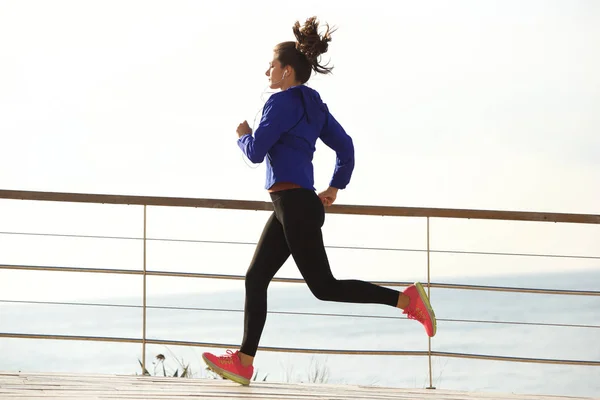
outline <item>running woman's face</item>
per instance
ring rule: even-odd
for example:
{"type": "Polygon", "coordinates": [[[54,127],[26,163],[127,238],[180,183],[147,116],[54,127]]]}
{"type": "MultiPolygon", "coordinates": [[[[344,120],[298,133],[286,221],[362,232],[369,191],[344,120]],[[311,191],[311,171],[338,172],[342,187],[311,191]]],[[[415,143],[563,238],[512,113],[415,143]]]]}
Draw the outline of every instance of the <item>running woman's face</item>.
{"type": "Polygon", "coordinates": [[[266,76],[269,77],[270,87],[272,89],[276,89],[281,88],[284,78],[287,78],[289,74],[285,70],[285,69],[281,67],[281,63],[278,60],[274,59],[269,63],[269,67],[265,73],[266,76]]]}

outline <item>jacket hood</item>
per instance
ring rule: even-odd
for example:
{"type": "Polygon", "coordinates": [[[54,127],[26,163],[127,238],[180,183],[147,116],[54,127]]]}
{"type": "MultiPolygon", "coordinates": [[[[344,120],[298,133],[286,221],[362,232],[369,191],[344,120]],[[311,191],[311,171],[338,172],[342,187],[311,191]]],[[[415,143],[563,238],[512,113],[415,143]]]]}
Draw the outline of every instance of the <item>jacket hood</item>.
{"type": "Polygon", "coordinates": [[[299,95],[303,105],[307,120],[307,123],[311,125],[313,124],[322,125],[325,121],[328,111],[326,104],[322,100],[318,92],[311,88],[304,85],[298,85],[287,90],[292,90],[299,95]]]}

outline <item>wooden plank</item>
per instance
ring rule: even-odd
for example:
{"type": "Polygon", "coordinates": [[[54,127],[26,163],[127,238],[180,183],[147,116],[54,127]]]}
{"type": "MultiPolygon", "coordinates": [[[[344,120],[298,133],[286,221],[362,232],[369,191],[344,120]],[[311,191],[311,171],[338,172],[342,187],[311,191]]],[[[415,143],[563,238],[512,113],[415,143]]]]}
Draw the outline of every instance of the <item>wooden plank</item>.
{"type": "Polygon", "coordinates": [[[361,400],[365,399],[380,400],[404,399],[419,400],[542,400],[582,400],[586,398],[578,397],[546,396],[472,392],[442,390],[408,389],[368,386],[321,384],[294,384],[259,382],[253,383],[248,387],[241,386],[227,380],[148,377],[141,376],[44,373],[0,373],[0,399],[33,400],[78,399],[84,400],[101,399],[144,400],[207,399],[229,399],[330,400],[361,400]]]}

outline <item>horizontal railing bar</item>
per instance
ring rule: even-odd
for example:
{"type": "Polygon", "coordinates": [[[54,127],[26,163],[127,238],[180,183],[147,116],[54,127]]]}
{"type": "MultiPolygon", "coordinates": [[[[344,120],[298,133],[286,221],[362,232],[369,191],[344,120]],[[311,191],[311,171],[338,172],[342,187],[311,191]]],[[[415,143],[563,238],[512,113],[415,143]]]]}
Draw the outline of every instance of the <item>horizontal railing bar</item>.
{"type": "Polygon", "coordinates": [[[442,283],[432,283],[431,288],[452,289],[477,290],[484,291],[511,292],[521,293],[544,294],[569,295],[596,296],[600,296],[600,291],[582,290],[551,289],[526,288],[480,285],[453,284],[442,283]]]}
{"type": "Polygon", "coordinates": [[[492,324],[511,325],[539,326],[550,327],[560,327],[577,328],[596,329],[600,329],[600,325],[574,324],[554,323],[532,322],[510,321],[481,320],[458,319],[444,318],[436,318],[437,321],[447,322],[470,323],[492,324]]]}
{"type": "MultiPolygon", "coordinates": [[[[600,366],[600,361],[584,360],[547,359],[489,355],[431,351],[433,352],[423,351],[381,350],[344,350],[328,349],[290,348],[263,346],[259,346],[259,350],[273,352],[312,354],[347,355],[377,355],[396,356],[400,355],[409,356],[426,356],[430,354],[433,356],[501,361],[568,365],[591,366],[600,366]]],[[[113,342],[130,343],[141,343],[143,339],[131,338],[63,335],[26,334],[15,333],[0,333],[0,338],[19,339],[33,339],[79,341],[113,342]]],[[[152,339],[146,339],[146,344],[178,346],[221,348],[234,348],[238,345],[230,344],[152,339]]]]}
{"type": "MultiPolygon", "coordinates": [[[[508,325],[520,325],[577,328],[600,329],[600,325],[531,322],[509,321],[485,320],[454,319],[448,318],[437,318],[437,321],[465,323],[497,324],[508,325]]],[[[46,305],[99,307],[130,308],[140,309],[144,307],[140,305],[113,304],[103,303],[86,303],[64,302],[36,301],[14,300],[0,299],[0,303],[14,304],[46,305]]],[[[269,314],[304,316],[329,317],[339,317],[369,319],[383,319],[408,320],[408,318],[403,316],[362,315],[356,314],[328,313],[296,312],[292,311],[269,311],[269,314]]],[[[242,313],[245,311],[241,309],[210,308],[198,307],[164,306],[155,306],[147,305],[147,309],[182,311],[228,312],[242,313]]]]}
{"type": "MultiPolygon", "coordinates": [[[[272,202],[239,200],[164,197],[73,193],[7,190],[0,190],[0,199],[31,200],[38,201],[71,202],[106,204],[164,206],[206,208],[240,210],[273,211],[272,202]]],[[[600,224],[600,215],[583,214],[505,211],[483,210],[402,207],[353,205],[335,205],[327,208],[327,213],[339,214],[386,216],[427,217],[473,219],[481,219],[578,223],[591,224],[600,224]]]]}
{"type": "Polygon", "coordinates": [[[500,361],[515,362],[534,363],[547,364],[593,366],[600,366],[600,361],[576,360],[550,359],[528,358],[520,357],[485,355],[477,354],[459,353],[432,351],[431,356],[458,358],[487,360],[500,361]]]}
{"type": "Polygon", "coordinates": [[[113,274],[136,275],[143,275],[143,271],[139,270],[119,269],[95,268],[69,267],[44,266],[24,265],[18,265],[0,264],[0,269],[34,271],[64,272],[91,273],[113,274]]]}
{"type": "MultiPolygon", "coordinates": [[[[587,296],[600,296],[600,291],[582,290],[548,289],[528,288],[493,286],[441,283],[431,283],[430,288],[457,289],[487,291],[509,292],[543,294],[572,295],[587,296]]],[[[26,265],[18,265],[0,264],[0,269],[36,271],[68,272],[93,273],[143,275],[144,271],[138,270],[67,267],[38,266],[26,265]]],[[[151,276],[176,277],[187,277],[205,279],[244,280],[246,276],[240,275],[214,274],[204,273],[176,272],[147,270],[146,275],[151,276]]],[[[372,281],[370,282],[382,286],[388,286],[393,287],[410,285],[414,282],[388,281],[372,281]]],[[[282,283],[304,283],[304,280],[300,278],[283,278],[275,277],[271,281],[282,283]]]]}
{"type": "MultiPolygon", "coordinates": [[[[582,259],[587,259],[600,260],[600,256],[567,255],[553,254],[527,253],[493,252],[452,250],[430,250],[430,253],[449,254],[483,255],[506,256],[532,257],[553,258],[582,259]]],[[[115,236],[89,235],[67,234],[36,233],[26,232],[0,232],[0,235],[15,235],[70,238],[99,239],[120,240],[134,240],[141,241],[145,239],[139,237],[115,236]]],[[[238,245],[250,245],[255,246],[258,242],[246,241],[223,241],[213,240],[191,239],[157,238],[147,238],[146,241],[171,242],[211,244],[238,245]]],[[[416,252],[426,253],[427,249],[416,249],[381,247],[358,246],[326,245],[325,248],[337,249],[379,251],[416,252]]]]}
{"type": "Polygon", "coordinates": [[[431,253],[446,254],[453,254],[476,255],[508,256],[529,257],[556,258],[581,259],[589,259],[600,260],[600,256],[593,256],[571,255],[550,254],[530,253],[521,253],[499,252],[470,251],[448,250],[430,250],[431,253]]]}
{"type": "Polygon", "coordinates": [[[84,336],[76,335],[61,335],[39,334],[8,333],[0,332],[0,338],[17,339],[28,339],[51,340],[76,341],[110,342],[117,343],[129,343],[138,344],[142,342],[142,339],[133,338],[113,337],[84,336]]]}
{"type": "Polygon", "coordinates": [[[63,238],[71,238],[94,239],[122,240],[130,240],[143,241],[142,237],[115,236],[92,235],[72,234],[43,233],[29,232],[10,232],[4,231],[0,233],[2,235],[28,236],[52,237],[63,238]]]}

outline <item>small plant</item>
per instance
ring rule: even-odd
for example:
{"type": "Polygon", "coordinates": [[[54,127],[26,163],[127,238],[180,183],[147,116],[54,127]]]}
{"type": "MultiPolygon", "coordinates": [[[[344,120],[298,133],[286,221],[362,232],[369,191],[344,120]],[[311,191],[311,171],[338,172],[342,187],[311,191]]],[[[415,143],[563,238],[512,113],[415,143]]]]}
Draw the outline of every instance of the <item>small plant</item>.
{"type": "Polygon", "coordinates": [[[312,383],[327,383],[329,380],[329,369],[326,364],[326,360],[321,362],[312,355],[305,380],[301,375],[294,372],[295,368],[293,364],[289,363],[281,363],[280,365],[283,372],[283,378],[284,382],[289,383],[299,382],[301,383],[305,382],[312,383]]]}
{"type": "MultiPolygon", "coordinates": [[[[157,371],[161,372],[160,369],[162,369],[162,376],[167,377],[179,377],[183,378],[192,377],[191,369],[189,363],[187,364],[184,363],[183,358],[181,361],[174,357],[179,366],[173,373],[169,371],[168,374],[165,364],[166,357],[162,354],[158,354],[155,359],[152,363],[154,367],[153,370],[154,376],[158,376],[157,371]],[[181,367],[181,375],[179,372],[181,367]]],[[[144,368],[142,362],[138,359],[143,375],[147,376],[151,376],[150,372],[144,368]]]]}
{"type": "Polygon", "coordinates": [[[225,379],[225,378],[216,373],[207,366],[204,367],[206,368],[204,368],[207,373],[207,377],[213,379],[225,379]]]}
{"type": "MultiPolygon", "coordinates": [[[[255,374],[254,375],[252,379],[254,381],[258,381],[258,369],[257,369],[255,374]]],[[[268,376],[268,374],[267,374],[260,380],[263,382],[265,382],[268,376]]]]}
{"type": "Polygon", "coordinates": [[[308,374],[308,382],[313,383],[326,383],[329,378],[329,368],[325,364],[327,363],[320,364],[318,360],[313,357],[310,362],[308,374]]]}

